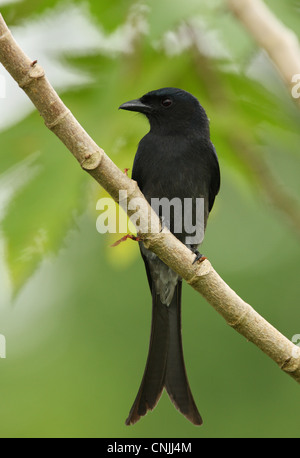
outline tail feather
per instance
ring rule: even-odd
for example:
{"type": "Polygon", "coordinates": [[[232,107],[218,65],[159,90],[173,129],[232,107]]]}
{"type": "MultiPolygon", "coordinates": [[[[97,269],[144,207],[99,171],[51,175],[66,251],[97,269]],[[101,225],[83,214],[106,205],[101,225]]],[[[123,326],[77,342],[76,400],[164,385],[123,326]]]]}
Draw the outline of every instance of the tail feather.
{"type": "Polygon", "coordinates": [[[126,422],[127,425],[133,424],[139,420],[141,416],[145,415],[148,410],[153,410],[159,400],[164,387],[165,387],[170,398],[178,410],[190,420],[193,424],[198,425],[202,424],[202,420],[195,403],[190,389],[184,364],[181,333],[181,281],[179,281],[175,289],[175,293],[169,306],[162,304],[153,287],[152,294],[152,318],[151,333],[148,357],[142,381],[137,395],[126,422]]]}
{"type": "MultiPolygon", "coordinates": [[[[126,425],[135,424],[140,418],[140,417],[146,414],[148,410],[153,410],[159,400],[163,390],[168,348],[168,312],[167,308],[153,298],[151,333],[149,351],[143,378],[137,395],[128,417],[126,421],[126,425]]],[[[157,296],[154,292],[153,295],[157,296]]]]}
{"type": "Polygon", "coordinates": [[[169,307],[169,339],[167,363],[165,377],[165,387],[170,398],[177,409],[189,420],[196,425],[202,425],[202,419],[195,404],[189,384],[185,367],[183,353],[181,329],[181,282],[179,282],[174,295],[176,297],[172,301],[169,307]]]}

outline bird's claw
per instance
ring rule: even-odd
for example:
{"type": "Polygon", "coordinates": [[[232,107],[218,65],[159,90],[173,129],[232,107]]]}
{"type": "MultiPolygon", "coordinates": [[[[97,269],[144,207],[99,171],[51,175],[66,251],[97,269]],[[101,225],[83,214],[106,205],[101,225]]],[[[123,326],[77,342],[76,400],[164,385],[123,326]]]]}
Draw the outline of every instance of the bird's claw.
{"type": "Polygon", "coordinates": [[[125,242],[128,238],[133,240],[135,241],[139,241],[141,240],[140,237],[132,235],[133,234],[128,234],[124,236],[111,245],[111,247],[115,247],[119,245],[121,242],[125,242]]]}
{"type": "Polygon", "coordinates": [[[198,250],[194,251],[195,257],[195,258],[192,264],[194,265],[197,262],[201,263],[202,262],[207,259],[207,258],[200,253],[199,252],[198,250]]]}

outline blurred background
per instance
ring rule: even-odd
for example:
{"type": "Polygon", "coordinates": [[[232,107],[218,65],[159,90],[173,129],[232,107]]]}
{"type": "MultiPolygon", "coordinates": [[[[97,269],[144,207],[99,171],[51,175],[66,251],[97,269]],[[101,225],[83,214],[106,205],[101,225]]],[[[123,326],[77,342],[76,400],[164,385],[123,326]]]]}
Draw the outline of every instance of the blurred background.
{"type": "MultiPolygon", "coordinates": [[[[179,414],[164,393],[157,407],[134,426],[126,427],[124,423],[137,392],[147,356],[151,315],[151,298],[137,244],[129,240],[115,248],[109,247],[121,234],[100,235],[96,230],[96,201],[106,194],[80,167],[63,145],[46,127],[30,102],[0,65],[2,88],[0,104],[0,332],[6,339],[6,359],[0,359],[0,437],[17,437],[299,437],[299,386],[258,349],[229,327],[204,299],[185,284],[183,294],[183,342],[188,375],[195,400],[204,419],[202,428],[195,427],[179,414]]],[[[146,0],[138,1],[122,0],[80,1],[48,0],[1,1],[0,11],[24,51],[43,66],[50,81],[82,125],[120,168],[131,168],[138,141],[148,130],[147,120],[137,114],[118,112],[118,105],[152,90],[166,86],[180,87],[193,93],[205,108],[210,119],[212,140],[218,153],[222,172],[222,186],[209,222],[202,250],[225,281],[260,314],[290,339],[300,332],[299,284],[300,266],[300,198],[299,110],[267,55],[232,14],[223,0],[146,0]]],[[[299,35],[300,0],[269,0],[265,2],[284,24],[299,35]]]]}

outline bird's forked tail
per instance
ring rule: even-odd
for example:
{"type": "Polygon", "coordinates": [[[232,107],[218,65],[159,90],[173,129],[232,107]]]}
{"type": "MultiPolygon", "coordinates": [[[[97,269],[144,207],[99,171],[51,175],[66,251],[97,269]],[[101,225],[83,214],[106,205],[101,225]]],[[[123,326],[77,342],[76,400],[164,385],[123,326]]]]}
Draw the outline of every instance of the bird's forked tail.
{"type": "Polygon", "coordinates": [[[152,288],[152,318],[151,333],[148,357],[142,381],[137,395],[126,422],[127,425],[133,424],[137,421],[150,410],[154,409],[162,393],[164,387],[176,408],[189,420],[196,425],[202,425],[202,420],[195,403],[189,385],[185,368],[183,353],[181,331],[181,292],[182,282],[178,281],[173,297],[169,306],[165,305],[160,300],[160,296],[156,293],[155,288],[152,288]]]}

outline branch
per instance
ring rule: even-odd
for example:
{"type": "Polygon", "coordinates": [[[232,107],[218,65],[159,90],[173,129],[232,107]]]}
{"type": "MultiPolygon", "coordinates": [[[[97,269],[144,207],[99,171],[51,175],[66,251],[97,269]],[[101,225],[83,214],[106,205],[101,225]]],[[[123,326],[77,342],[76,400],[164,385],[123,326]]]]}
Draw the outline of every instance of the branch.
{"type": "MultiPolygon", "coordinates": [[[[119,190],[127,191],[128,201],[138,197],[140,206],[140,229],[138,233],[146,247],[151,250],[183,278],[197,291],[221,314],[228,324],[257,346],[278,364],[280,368],[300,383],[300,348],[292,343],[262,317],[248,304],[241,299],[222,279],[213,268],[208,260],[201,263],[193,265],[194,256],[189,249],[164,228],[161,232],[151,232],[154,223],[159,228],[159,219],[143,196],[136,183],[121,172],[105,153],[89,136],[66,107],[48,81],[41,66],[27,57],[15,41],[0,14],[0,61],[32,101],[44,119],[46,126],[57,135],[79,162],[82,168],[88,172],[119,204],[119,190]]],[[[129,216],[135,212],[128,211],[129,216]]]]}
{"type": "MultiPolygon", "coordinates": [[[[300,48],[298,39],[295,33],[283,25],[271,11],[267,7],[262,0],[227,0],[228,7],[243,24],[250,33],[259,46],[265,49],[271,60],[277,68],[284,82],[291,92],[295,84],[295,75],[300,75],[300,48]]],[[[300,107],[300,97],[295,99],[300,107]]]]}

